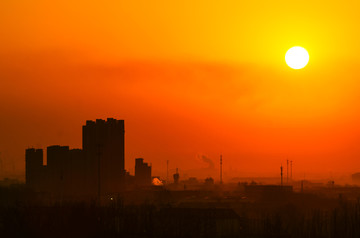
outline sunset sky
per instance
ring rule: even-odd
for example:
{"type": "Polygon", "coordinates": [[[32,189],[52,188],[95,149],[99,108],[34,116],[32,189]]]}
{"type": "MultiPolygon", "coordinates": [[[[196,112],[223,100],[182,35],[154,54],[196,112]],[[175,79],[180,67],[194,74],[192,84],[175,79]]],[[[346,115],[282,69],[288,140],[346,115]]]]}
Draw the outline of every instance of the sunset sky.
{"type": "Polygon", "coordinates": [[[294,161],[294,178],[299,179],[308,176],[329,178],[360,171],[360,74],[359,70],[360,47],[359,14],[360,4],[355,1],[192,1],[128,1],[1,0],[0,6],[0,157],[7,174],[24,174],[25,149],[30,146],[45,148],[52,144],[68,145],[73,148],[81,148],[81,127],[86,120],[111,117],[125,120],[126,169],[134,173],[134,157],[142,157],[153,165],[153,175],[165,176],[166,160],[170,160],[171,172],[179,166],[181,176],[217,177],[220,152],[224,159],[224,178],[251,176],[278,176],[281,163],[285,164],[287,158],[294,161]],[[309,50],[310,62],[303,70],[293,70],[287,66],[284,59],[286,51],[293,46],[301,46],[309,50]]]}

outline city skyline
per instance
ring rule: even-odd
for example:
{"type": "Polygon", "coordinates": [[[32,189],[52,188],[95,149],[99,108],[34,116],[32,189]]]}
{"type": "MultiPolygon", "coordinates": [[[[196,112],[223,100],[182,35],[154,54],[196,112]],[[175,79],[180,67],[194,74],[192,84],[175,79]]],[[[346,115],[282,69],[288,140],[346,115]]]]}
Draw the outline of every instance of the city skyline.
{"type": "MultiPolygon", "coordinates": [[[[41,148],[30,147],[26,149],[25,158],[25,181],[31,188],[33,183],[37,183],[51,174],[56,175],[58,169],[67,166],[75,167],[71,169],[72,173],[80,175],[82,182],[78,182],[71,185],[73,187],[79,186],[86,190],[85,180],[92,188],[93,194],[101,190],[93,185],[98,183],[99,178],[103,177],[120,189],[123,185],[125,180],[125,176],[134,176],[132,184],[149,186],[153,178],[158,178],[160,183],[170,183],[169,174],[179,174],[179,167],[174,168],[169,170],[169,164],[170,160],[166,160],[166,171],[156,170],[152,177],[152,163],[145,163],[143,158],[135,157],[127,160],[131,160],[135,159],[135,167],[132,162],[128,167],[133,169],[125,170],[125,125],[124,120],[119,120],[112,118],[106,119],[86,120],[86,124],[82,126],[83,128],[81,149],[75,148],[70,149],[69,145],[48,145],[46,151],[41,148]],[[100,176],[100,170],[95,167],[101,163],[101,172],[102,176],[100,176]],[[89,171],[89,166],[93,167],[92,172],[89,171]],[[44,176],[45,169],[49,175],[44,176]],[[29,174],[34,178],[32,179],[29,174]]],[[[285,184],[290,184],[294,181],[307,180],[324,181],[336,179],[338,184],[351,183],[349,184],[357,183],[353,178],[356,173],[339,178],[332,175],[326,178],[307,178],[305,173],[303,177],[293,178],[293,161],[288,158],[282,162],[280,167],[281,171],[280,175],[276,172],[274,176],[246,176],[246,174],[236,173],[232,176],[228,174],[225,180],[227,182],[233,183],[237,181],[261,181],[266,183],[285,184]]],[[[222,166],[222,155],[220,153],[218,163],[219,167],[217,169],[213,160],[204,155],[198,155],[196,159],[201,161],[207,165],[208,173],[200,175],[197,170],[182,170],[181,175],[181,180],[194,179],[206,180],[210,178],[217,183],[222,183],[222,177],[223,173],[222,166]]],[[[59,185],[52,185],[55,187],[62,187],[59,185]]],[[[67,179],[70,181],[76,177],[67,179]]]]}
{"type": "Polygon", "coordinates": [[[0,0],[0,238],[27,237],[128,238],[235,238],[349,238],[360,237],[360,93],[360,1],[310,0],[295,1],[283,0],[226,0],[222,1],[192,0],[171,1],[125,0],[94,1],[82,0],[0,0]]]}
{"type": "Polygon", "coordinates": [[[264,1],[261,6],[251,2],[226,1],[226,3],[184,1],[180,3],[143,2],[139,5],[128,1],[120,3],[99,3],[56,1],[49,3],[39,0],[1,1],[0,27],[2,34],[0,49],[0,95],[2,116],[0,120],[0,155],[7,176],[24,174],[23,148],[28,146],[41,147],[51,144],[67,144],[74,148],[80,148],[81,122],[89,118],[121,117],[128,122],[126,158],[147,157],[160,172],[166,170],[166,159],[171,158],[171,169],[196,170],[206,176],[208,164],[198,159],[203,155],[216,161],[220,153],[224,153],[224,178],[240,173],[249,176],[275,176],[278,165],[288,157],[296,163],[293,177],[327,177],[356,173],[359,169],[356,165],[359,157],[360,113],[358,109],[358,87],[359,35],[357,29],[359,3],[352,1],[304,1],[300,4],[286,1],[264,1]],[[311,58],[308,65],[299,71],[288,67],[285,61],[286,50],[298,45],[307,49],[311,58]]]}
{"type": "MultiPolygon", "coordinates": [[[[171,166],[170,171],[171,173],[175,173],[177,168],[181,168],[183,177],[187,179],[195,176],[201,178],[199,179],[204,179],[208,177],[213,177],[218,180],[220,167],[218,161],[219,158],[210,158],[203,154],[196,154],[195,160],[203,166],[199,168],[194,168],[188,167],[182,168],[175,164],[176,165],[171,166]]],[[[225,180],[228,180],[240,178],[258,178],[261,180],[267,178],[274,178],[278,177],[278,172],[274,163],[273,166],[274,170],[270,173],[260,174],[255,171],[256,167],[252,170],[243,172],[234,170],[232,171],[230,163],[227,170],[225,166],[225,180]]],[[[310,179],[322,181],[333,179],[340,181],[340,183],[347,183],[352,181],[350,175],[356,173],[357,171],[355,168],[353,173],[341,173],[331,172],[326,176],[320,176],[309,173],[309,174],[299,172],[295,173],[298,180],[305,179],[310,179]]],[[[135,168],[133,164],[133,159],[141,156],[140,153],[131,158],[127,158],[129,164],[125,169],[133,174],[135,174],[135,168]]],[[[164,169],[164,164],[162,163],[157,169],[155,166],[155,174],[165,179],[166,173],[164,169]]],[[[18,176],[14,176],[14,174],[4,172],[2,175],[5,179],[7,177],[21,179],[22,175],[18,176]]],[[[29,146],[26,148],[43,149],[41,148],[51,147],[51,145],[48,145],[44,147],[29,146]]],[[[285,164],[289,157],[280,158],[280,164],[285,164]]],[[[73,149],[70,150],[76,150],[80,147],[74,147],[70,146],[65,143],[65,147],[73,149]]],[[[44,158],[44,165],[47,165],[47,155],[44,158]]],[[[97,121],[104,121],[101,119],[97,119],[97,121]]],[[[48,154],[44,150],[44,155],[48,154]]],[[[123,161],[125,162],[126,155],[123,161]]],[[[222,155],[219,153],[218,157],[222,155]]],[[[25,170],[24,173],[25,176],[25,170]]]]}

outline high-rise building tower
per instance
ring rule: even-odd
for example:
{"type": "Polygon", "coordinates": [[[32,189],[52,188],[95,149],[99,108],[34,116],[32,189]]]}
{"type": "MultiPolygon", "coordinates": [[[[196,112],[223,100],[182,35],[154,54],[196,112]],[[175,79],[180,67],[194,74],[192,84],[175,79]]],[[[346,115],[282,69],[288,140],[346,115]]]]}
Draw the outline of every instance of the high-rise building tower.
{"type": "Polygon", "coordinates": [[[25,153],[26,179],[26,185],[33,189],[38,190],[43,178],[43,151],[44,150],[40,149],[28,148],[30,149],[26,149],[25,153]]]}
{"type": "Polygon", "coordinates": [[[106,121],[99,119],[95,121],[87,121],[83,128],[83,150],[85,161],[86,176],[85,180],[87,184],[86,188],[91,195],[103,195],[120,192],[122,185],[125,172],[124,171],[124,120],[117,120],[109,117],[106,121]]]}
{"type": "Polygon", "coordinates": [[[56,196],[66,197],[71,196],[79,196],[79,194],[83,194],[83,183],[85,174],[84,173],[84,160],[83,155],[81,149],[69,149],[69,146],[54,145],[47,147],[47,166],[45,170],[46,174],[46,182],[47,190],[56,196]]]}

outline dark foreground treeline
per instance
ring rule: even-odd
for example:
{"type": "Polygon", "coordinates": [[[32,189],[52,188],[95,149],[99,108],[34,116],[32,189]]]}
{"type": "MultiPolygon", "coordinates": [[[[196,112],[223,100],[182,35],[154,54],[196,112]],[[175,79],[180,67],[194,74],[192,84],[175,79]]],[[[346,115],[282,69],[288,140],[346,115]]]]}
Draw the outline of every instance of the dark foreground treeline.
{"type": "MultiPolygon", "coordinates": [[[[10,202],[5,199],[0,200],[0,237],[49,237],[53,238],[62,237],[102,237],[106,238],[119,237],[131,237],[135,238],[150,237],[158,238],[167,237],[192,237],[196,238],[209,237],[246,237],[253,238],[268,237],[321,238],[325,237],[334,238],[360,237],[360,201],[348,201],[341,199],[323,200],[312,197],[301,197],[296,199],[289,198],[281,201],[247,201],[235,200],[230,202],[219,199],[205,206],[192,204],[183,205],[184,203],[170,204],[148,203],[140,205],[123,205],[121,199],[100,207],[95,204],[71,203],[58,203],[45,205],[38,202],[22,199],[10,202]]],[[[15,191],[10,195],[17,197],[30,195],[15,191]]],[[[0,199],[5,197],[3,189],[0,194],[0,199]]],[[[200,200],[198,204],[204,204],[200,200]]]]}
{"type": "Polygon", "coordinates": [[[341,238],[360,237],[360,203],[344,202],[340,202],[336,207],[327,209],[320,208],[322,209],[313,208],[302,210],[297,207],[293,204],[288,204],[281,206],[279,206],[271,212],[267,211],[258,211],[250,217],[246,217],[245,220],[247,225],[244,226],[246,237],[283,237],[306,238],[341,238]]]}
{"type": "Polygon", "coordinates": [[[80,205],[66,205],[60,206],[57,205],[49,207],[19,207],[2,210],[1,227],[0,237],[107,237],[233,237],[239,235],[241,230],[240,223],[236,220],[232,219],[232,210],[225,209],[158,209],[151,205],[147,205],[132,207],[125,207],[120,209],[112,208],[103,208],[80,205]]]}

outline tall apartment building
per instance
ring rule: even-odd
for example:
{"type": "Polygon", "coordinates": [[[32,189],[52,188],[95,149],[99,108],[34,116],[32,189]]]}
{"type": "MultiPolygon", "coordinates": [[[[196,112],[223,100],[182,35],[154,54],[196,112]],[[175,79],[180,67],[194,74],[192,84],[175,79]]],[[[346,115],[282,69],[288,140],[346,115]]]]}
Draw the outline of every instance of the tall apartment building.
{"type": "Polygon", "coordinates": [[[124,170],[124,132],[125,134],[124,125],[124,120],[117,120],[109,117],[106,121],[99,119],[95,121],[87,121],[83,128],[83,149],[85,160],[85,165],[86,175],[85,179],[87,184],[86,189],[90,195],[105,195],[120,192],[123,184],[125,171],[124,170]]]}

